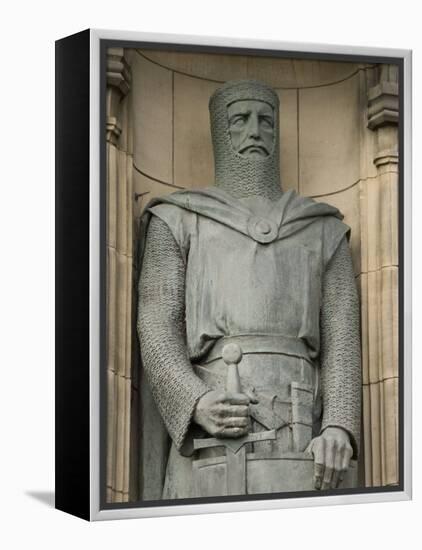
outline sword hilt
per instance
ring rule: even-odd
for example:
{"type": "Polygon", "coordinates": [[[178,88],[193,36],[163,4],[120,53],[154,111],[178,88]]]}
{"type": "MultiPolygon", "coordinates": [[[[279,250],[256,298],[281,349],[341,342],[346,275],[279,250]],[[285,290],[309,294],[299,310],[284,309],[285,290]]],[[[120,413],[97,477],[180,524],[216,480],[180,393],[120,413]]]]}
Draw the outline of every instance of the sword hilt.
{"type": "Polygon", "coordinates": [[[241,393],[242,391],[239,373],[238,369],[238,365],[242,358],[242,351],[239,345],[234,343],[229,343],[224,346],[222,350],[222,357],[227,366],[226,391],[230,393],[241,393]]]}
{"type": "MultiPolygon", "coordinates": [[[[246,443],[257,442],[276,439],[276,430],[271,430],[262,432],[250,433],[240,438],[228,438],[220,439],[214,438],[194,439],[194,450],[223,446],[234,454],[237,454],[239,450],[243,448],[246,443]]],[[[229,343],[224,346],[222,350],[222,357],[227,366],[227,372],[226,391],[232,393],[242,393],[240,378],[238,369],[238,365],[242,358],[242,351],[239,345],[234,343],[229,343]]]]}

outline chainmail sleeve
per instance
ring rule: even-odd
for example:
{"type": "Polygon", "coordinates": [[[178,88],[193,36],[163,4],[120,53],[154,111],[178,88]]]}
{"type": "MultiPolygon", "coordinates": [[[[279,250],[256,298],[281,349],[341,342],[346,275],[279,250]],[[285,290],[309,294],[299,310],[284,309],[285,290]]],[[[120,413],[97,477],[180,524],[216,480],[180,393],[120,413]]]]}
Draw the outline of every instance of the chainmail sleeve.
{"type": "Polygon", "coordinates": [[[177,448],[181,448],[190,425],[195,406],[201,396],[211,390],[194,373],[187,354],[185,328],[185,266],[178,246],[168,226],[159,218],[152,216],[148,229],[142,268],[139,283],[138,329],[143,366],[147,374],[153,395],[168,431],[177,448]]]}
{"type": "Polygon", "coordinates": [[[321,431],[330,426],[340,427],[346,430],[349,434],[354,453],[353,458],[357,458],[359,449],[361,412],[361,360],[359,314],[359,303],[351,257],[347,241],[344,237],[330,261],[324,274],[322,296],[321,319],[321,348],[320,355],[321,377],[321,386],[323,410],[321,431]]]}

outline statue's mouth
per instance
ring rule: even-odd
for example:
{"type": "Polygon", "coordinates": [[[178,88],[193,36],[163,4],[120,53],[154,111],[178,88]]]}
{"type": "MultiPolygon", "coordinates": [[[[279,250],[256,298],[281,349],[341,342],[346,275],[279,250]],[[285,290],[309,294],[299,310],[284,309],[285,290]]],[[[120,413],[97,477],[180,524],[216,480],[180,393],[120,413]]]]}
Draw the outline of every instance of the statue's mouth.
{"type": "Polygon", "coordinates": [[[268,156],[269,154],[266,148],[262,146],[256,145],[249,145],[249,146],[242,148],[239,152],[240,154],[245,155],[251,155],[256,154],[262,156],[268,156]]]}

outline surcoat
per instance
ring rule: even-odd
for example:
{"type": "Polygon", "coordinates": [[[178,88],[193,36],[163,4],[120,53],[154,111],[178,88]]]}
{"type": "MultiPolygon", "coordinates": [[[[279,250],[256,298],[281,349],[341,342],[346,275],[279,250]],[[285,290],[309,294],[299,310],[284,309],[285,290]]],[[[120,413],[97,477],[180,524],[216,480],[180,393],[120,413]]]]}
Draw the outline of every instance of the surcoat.
{"type": "MultiPolygon", "coordinates": [[[[321,403],[319,373],[321,303],[323,274],[340,243],[351,230],[342,221],[342,214],[332,206],[299,196],[293,191],[285,192],[264,217],[259,215],[218,187],[210,187],[199,191],[183,191],[152,201],[147,208],[142,221],[145,236],[150,217],[155,216],[166,224],[179,248],[185,267],[185,316],[187,353],[195,374],[209,388],[225,387],[226,366],[222,360],[222,348],[226,342],[237,342],[244,353],[239,369],[242,386],[255,392],[260,401],[251,407],[252,431],[276,430],[278,439],[249,445],[249,451],[276,457],[288,453],[302,453],[321,427],[321,403]]],[[[212,449],[193,452],[191,440],[207,436],[198,426],[190,425],[181,442],[175,435],[168,462],[164,498],[196,497],[191,467],[196,460],[216,459],[225,451],[212,449]]],[[[265,488],[259,487],[253,492],[266,492],[265,488]]],[[[155,366],[148,365],[148,372],[155,366]]]]}

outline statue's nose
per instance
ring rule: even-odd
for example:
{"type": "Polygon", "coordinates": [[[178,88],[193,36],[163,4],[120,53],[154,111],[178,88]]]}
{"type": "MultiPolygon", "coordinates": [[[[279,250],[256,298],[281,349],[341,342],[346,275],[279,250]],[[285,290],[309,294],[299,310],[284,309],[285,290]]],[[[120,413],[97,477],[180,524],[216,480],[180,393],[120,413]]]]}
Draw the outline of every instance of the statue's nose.
{"type": "Polygon", "coordinates": [[[250,137],[257,138],[259,137],[259,129],[258,118],[257,116],[252,114],[250,117],[249,122],[249,129],[248,127],[250,137]]]}

